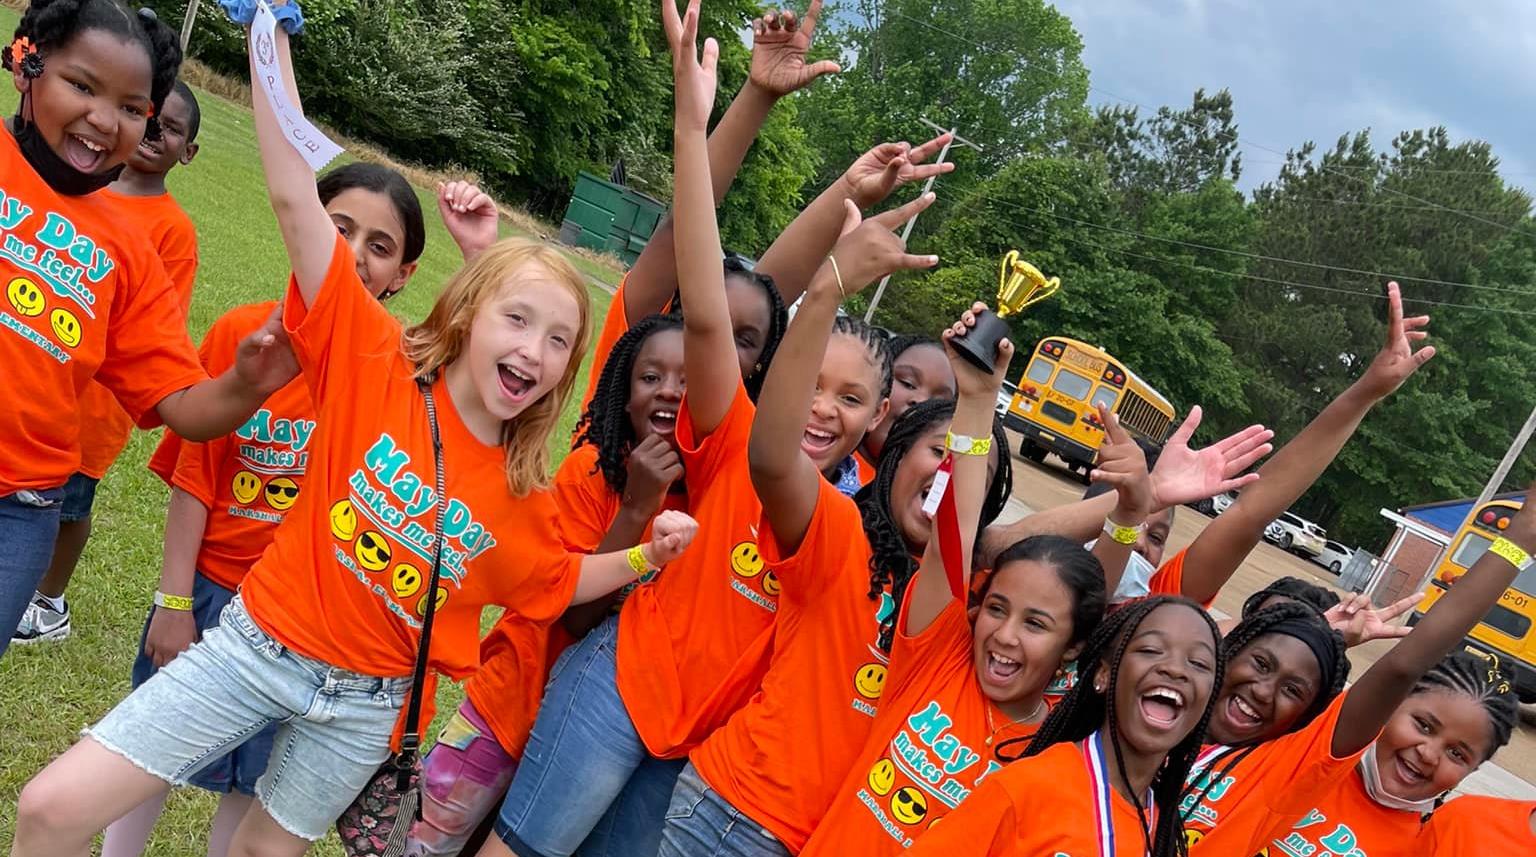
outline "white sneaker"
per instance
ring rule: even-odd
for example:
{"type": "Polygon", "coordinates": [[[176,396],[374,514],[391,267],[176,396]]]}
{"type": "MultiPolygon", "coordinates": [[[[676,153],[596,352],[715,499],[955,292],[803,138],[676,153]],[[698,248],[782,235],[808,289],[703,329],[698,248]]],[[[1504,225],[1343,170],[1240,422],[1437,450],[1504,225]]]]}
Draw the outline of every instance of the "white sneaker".
{"type": "Polygon", "coordinates": [[[62,610],[55,610],[44,596],[36,595],[28,605],[20,623],[11,640],[12,644],[24,645],[51,640],[62,640],[70,636],[71,630],[69,607],[66,600],[62,610]]]}

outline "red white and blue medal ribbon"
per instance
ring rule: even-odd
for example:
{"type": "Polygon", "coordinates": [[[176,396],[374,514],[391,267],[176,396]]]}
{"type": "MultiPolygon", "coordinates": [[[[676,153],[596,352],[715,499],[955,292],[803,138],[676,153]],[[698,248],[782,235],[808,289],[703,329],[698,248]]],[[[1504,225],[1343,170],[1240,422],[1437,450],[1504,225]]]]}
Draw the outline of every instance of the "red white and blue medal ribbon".
{"type": "MultiPolygon", "coordinates": [[[[1102,730],[1095,732],[1082,742],[1082,747],[1094,802],[1094,819],[1101,857],[1112,857],[1116,854],[1115,837],[1112,814],[1113,786],[1103,746],[1102,730]]],[[[1144,799],[1152,829],[1156,829],[1156,811],[1152,801],[1153,794],[1150,789],[1144,799]]]]}
{"type": "Polygon", "coordinates": [[[953,468],[953,455],[947,452],[940,464],[922,508],[925,515],[935,518],[941,558],[952,595],[963,602],[967,599],[957,507],[953,492],[949,491],[953,468]]]}

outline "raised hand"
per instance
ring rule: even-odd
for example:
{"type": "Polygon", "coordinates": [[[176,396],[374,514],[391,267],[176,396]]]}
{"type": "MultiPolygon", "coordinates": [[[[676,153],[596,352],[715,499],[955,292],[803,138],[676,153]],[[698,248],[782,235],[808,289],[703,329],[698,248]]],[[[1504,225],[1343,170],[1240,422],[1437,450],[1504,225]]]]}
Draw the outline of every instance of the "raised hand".
{"type": "Polygon", "coordinates": [[[1119,497],[1119,507],[1128,512],[1135,512],[1138,519],[1143,519],[1153,510],[1156,500],[1151,476],[1148,472],[1144,450],[1124,428],[1116,415],[1101,404],[1097,406],[1100,421],[1105,427],[1105,438],[1099,449],[1095,467],[1089,474],[1092,481],[1106,483],[1114,487],[1119,497]]]}
{"type": "Polygon", "coordinates": [[[898,187],[914,181],[923,181],[931,177],[952,171],[955,165],[952,161],[941,164],[924,164],[926,160],[942,149],[953,136],[947,132],[914,148],[905,142],[883,143],[862,154],[845,172],[841,180],[847,185],[849,197],[861,208],[867,208],[884,200],[898,187]]]}
{"type": "Polygon", "coordinates": [[[840,72],[840,65],[834,61],[824,60],[807,65],[805,61],[822,7],[822,0],[813,0],[803,19],[798,21],[793,10],[770,11],[752,21],[753,37],[749,83],[776,97],[782,97],[805,87],[824,74],[840,72]]]}
{"type": "Polygon", "coordinates": [[[437,204],[440,215],[448,232],[460,249],[466,261],[472,259],[498,240],[499,211],[493,200],[476,185],[466,181],[456,180],[437,184],[437,204]]]}
{"type": "Polygon", "coordinates": [[[880,213],[866,220],[853,202],[845,199],[845,216],[839,239],[828,258],[838,278],[843,298],[851,296],[877,279],[897,270],[934,267],[939,259],[934,255],[916,255],[907,253],[904,241],[893,232],[909,218],[927,208],[936,197],[930,192],[897,208],[880,213]]]}
{"type": "Polygon", "coordinates": [[[633,448],[626,463],[627,477],[622,504],[652,516],[660,509],[673,482],[684,473],[679,455],[664,436],[657,434],[650,434],[633,448]]]}
{"type": "Polygon", "coordinates": [[[1407,636],[1412,630],[1409,626],[1390,624],[1393,620],[1412,609],[1424,596],[1425,592],[1417,592],[1383,608],[1375,608],[1370,598],[1363,594],[1354,594],[1328,610],[1323,616],[1330,626],[1341,633],[1349,648],[1378,639],[1394,639],[1407,636]]]}
{"type": "Polygon", "coordinates": [[[1197,405],[1165,444],[1151,475],[1156,509],[1170,507],[1200,500],[1248,485],[1260,477],[1255,473],[1243,475],[1245,470],[1272,451],[1273,432],[1259,425],[1250,426],[1204,449],[1196,450],[1188,445],[1202,418],[1202,409],[1197,405]]]}
{"type": "Polygon", "coordinates": [[[1386,341],[1369,366],[1359,382],[1363,390],[1378,399],[1383,398],[1392,393],[1415,372],[1435,355],[1436,349],[1430,345],[1414,350],[1416,344],[1427,338],[1428,315],[1404,318],[1400,288],[1396,282],[1389,282],[1387,287],[1389,308],[1386,341]]]}
{"type": "Polygon", "coordinates": [[[652,539],[645,547],[645,554],[652,565],[660,567],[682,555],[694,538],[698,529],[697,521],[685,513],[675,510],[667,510],[660,513],[652,522],[652,539]]]}
{"type": "Polygon", "coordinates": [[[942,333],[943,340],[949,347],[945,349],[957,381],[957,390],[961,396],[985,398],[989,402],[995,402],[997,392],[1005,378],[1006,372],[1014,352],[1013,344],[1006,338],[999,342],[992,373],[983,373],[953,349],[952,342],[956,337],[962,337],[976,326],[977,314],[987,309],[986,303],[976,302],[963,316],[942,333]]]}
{"type": "Polygon", "coordinates": [[[268,394],[276,391],[298,376],[300,367],[282,322],[282,304],[278,303],[262,326],[245,337],[238,345],[234,369],[241,381],[255,390],[268,394]]]}
{"type": "Polygon", "coordinates": [[[700,0],[690,0],[685,14],[680,19],[674,0],[662,0],[664,26],[673,58],[676,122],[678,131],[706,129],[712,109],[717,82],[716,72],[719,50],[718,43],[712,38],[706,38],[701,56],[697,46],[697,36],[700,0]]]}

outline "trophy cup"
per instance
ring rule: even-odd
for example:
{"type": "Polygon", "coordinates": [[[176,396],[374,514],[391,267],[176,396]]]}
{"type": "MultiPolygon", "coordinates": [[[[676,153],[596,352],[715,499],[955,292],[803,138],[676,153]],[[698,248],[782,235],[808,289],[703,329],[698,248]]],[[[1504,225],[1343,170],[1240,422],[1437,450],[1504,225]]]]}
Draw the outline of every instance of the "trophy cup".
{"type": "Polygon", "coordinates": [[[976,326],[964,335],[951,341],[952,347],[963,357],[983,372],[992,373],[999,342],[1009,334],[1009,326],[1005,319],[1029,306],[1049,298],[1059,290],[1061,283],[1058,277],[1047,278],[1035,267],[1019,258],[1019,252],[1015,250],[1007,253],[1003,258],[1000,273],[996,314],[987,309],[977,315],[976,326]]]}

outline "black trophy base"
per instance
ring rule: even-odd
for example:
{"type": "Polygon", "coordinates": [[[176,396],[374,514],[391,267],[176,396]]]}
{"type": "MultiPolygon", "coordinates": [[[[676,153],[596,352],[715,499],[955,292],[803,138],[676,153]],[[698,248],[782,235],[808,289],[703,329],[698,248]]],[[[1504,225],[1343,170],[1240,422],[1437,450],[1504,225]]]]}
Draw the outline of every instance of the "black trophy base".
{"type": "Polygon", "coordinates": [[[989,374],[993,372],[1000,342],[1010,334],[1010,324],[990,310],[985,310],[977,315],[976,325],[962,337],[951,339],[951,345],[957,353],[981,371],[989,374]]]}

